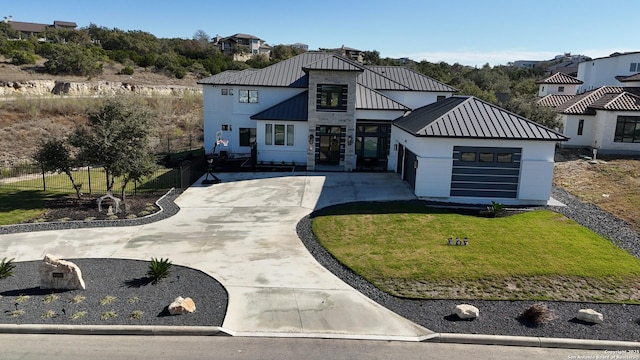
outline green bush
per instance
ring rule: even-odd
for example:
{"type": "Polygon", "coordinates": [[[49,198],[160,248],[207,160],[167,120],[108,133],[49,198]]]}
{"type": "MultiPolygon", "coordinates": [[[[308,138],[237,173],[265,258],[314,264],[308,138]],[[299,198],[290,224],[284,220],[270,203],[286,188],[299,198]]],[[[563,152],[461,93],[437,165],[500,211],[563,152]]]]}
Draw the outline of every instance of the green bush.
{"type": "Polygon", "coordinates": [[[11,63],[15,65],[19,65],[34,64],[36,63],[36,58],[35,54],[20,50],[17,50],[12,52],[11,57],[11,63]]]}
{"type": "Polygon", "coordinates": [[[13,259],[11,259],[7,260],[5,256],[0,263],[0,279],[3,279],[13,275],[13,271],[15,268],[15,264],[13,264],[13,259]]]}
{"type": "Polygon", "coordinates": [[[125,75],[132,75],[134,74],[134,70],[133,67],[129,66],[125,66],[120,72],[120,74],[125,75]]]}
{"type": "Polygon", "coordinates": [[[152,283],[155,284],[162,279],[167,278],[170,274],[170,269],[172,266],[172,264],[167,257],[167,259],[159,258],[161,259],[152,258],[149,265],[149,269],[146,274],[152,279],[152,283]]]}

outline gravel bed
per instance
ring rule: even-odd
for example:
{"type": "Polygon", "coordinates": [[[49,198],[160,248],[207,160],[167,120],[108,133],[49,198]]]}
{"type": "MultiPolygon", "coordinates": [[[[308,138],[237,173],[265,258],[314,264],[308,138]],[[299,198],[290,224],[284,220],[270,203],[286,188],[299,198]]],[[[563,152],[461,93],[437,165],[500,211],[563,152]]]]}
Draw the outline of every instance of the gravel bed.
{"type": "MultiPolygon", "coordinates": [[[[536,302],[530,301],[488,301],[466,300],[413,300],[394,297],[381,291],[340,263],[320,245],[311,230],[311,214],[300,221],[297,226],[298,235],[312,255],[326,268],[351,286],[378,303],[414,322],[435,332],[546,337],[583,339],[637,341],[640,337],[640,305],[630,305],[595,303],[561,302],[543,302],[554,315],[555,319],[543,325],[535,326],[520,319],[521,312],[536,302]],[[471,321],[458,319],[454,314],[455,305],[466,303],[476,306],[480,312],[480,317],[471,321]],[[588,324],[576,319],[577,311],[583,308],[591,308],[603,314],[604,322],[600,324],[588,324]]],[[[584,203],[562,189],[553,188],[553,197],[567,205],[567,207],[548,207],[553,210],[561,213],[583,225],[608,238],[640,259],[638,235],[624,222],[590,204],[584,203]]]]}
{"type": "Polygon", "coordinates": [[[171,189],[155,203],[161,210],[153,214],[141,218],[129,219],[107,220],[83,221],[52,222],[40,223],[32,223],[9,225],[0,226],[0,235],[27,232],[31,232],[51,230],[74,229],[86,228],[134,226],[147,224],[171,217],[179,211],[179,206],[175,204],[174,200],[180,195],[182,191],[178,189],[171,189]]]}
{"type": "Polygon", "coordinates": [[[227,309],[228,295],[223,286],[213,278],[198,270],[175,265],[171,267],[169,277],[161,280],[156,284],[149,283],[146,275],[149,261],[117,259],[68,259],[81,268],[86,290],[40,290],[38,267],[41,261],[17,262],[13,275],[0,281],[0,323],[9,324],[61,324],[84,325],[144,325],[167,326],[221,326],[227,309]],[[192,298],[196,306],[195,313],[170,316],[166,308],[177,296],[192,298]],[[108,297],[114,298],[107,304],[100,303],[108,297]],[[105,319],[101,317],[110,313],[116,316],[105,319]]]}

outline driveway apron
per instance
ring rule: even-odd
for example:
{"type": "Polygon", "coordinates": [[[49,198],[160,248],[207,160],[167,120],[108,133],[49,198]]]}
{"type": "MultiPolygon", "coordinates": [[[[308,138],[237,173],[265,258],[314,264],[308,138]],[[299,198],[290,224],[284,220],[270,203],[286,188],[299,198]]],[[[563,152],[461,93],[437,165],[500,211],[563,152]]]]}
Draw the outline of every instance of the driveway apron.
{"type": "Polygon", "coordinates": [[[47,252],[65,258],[122,258],[148,260],[152,257],[168,257],[173,263],[198,269],[219,280],[229,292],[229,305],[223,327],[232,334],[243,336],[307,336],[384,339],[388,338],[414,340],[432,336],[432,332],[405,319],[372,301],[340,280],[322,266],[311,256],[297,236],[296,225],[300,219],[317,209],[334,204],[355,201],[416,199],[410,188],[393,173],[226,173],[217,175],[224,181],[219,184],[204,186],[199,182],[181,194],[175,202],[181,207],[177,215],[161,221],[141,226],[114,228],[77,229],[15,234],[0,236],[0,249],[5,256],[21,261],[41,259],[47,252]]]}

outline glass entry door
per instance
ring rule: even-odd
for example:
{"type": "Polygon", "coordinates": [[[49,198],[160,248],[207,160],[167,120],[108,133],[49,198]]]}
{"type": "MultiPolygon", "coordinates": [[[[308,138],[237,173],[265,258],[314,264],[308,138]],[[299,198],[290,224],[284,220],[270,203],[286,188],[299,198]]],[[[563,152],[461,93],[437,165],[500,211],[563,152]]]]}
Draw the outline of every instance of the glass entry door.
{"type": "Polygon", "coordinates": [[[337,126],[320,126],[319,143],[319,162],[326,164],[330,164],[335,165],[340,163],[340,147],[341,127],[337,126]]]}

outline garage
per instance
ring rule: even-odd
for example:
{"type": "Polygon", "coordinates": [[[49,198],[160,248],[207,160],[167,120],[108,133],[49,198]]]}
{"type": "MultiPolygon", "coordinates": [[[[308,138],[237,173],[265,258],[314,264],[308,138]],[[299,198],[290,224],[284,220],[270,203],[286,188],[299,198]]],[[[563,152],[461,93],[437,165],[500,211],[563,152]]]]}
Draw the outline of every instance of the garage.
{"type": "Polygon", "coordinates": [[[450,196],[505,198],[516,198],[518,193],[518,187],[520,175],[520,161],[522,153],[521,148],[483,147],[470,147],[454,146],[450,196]]]}

